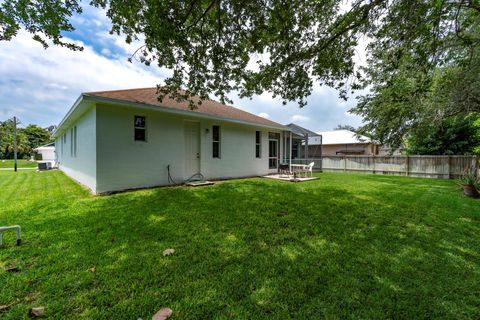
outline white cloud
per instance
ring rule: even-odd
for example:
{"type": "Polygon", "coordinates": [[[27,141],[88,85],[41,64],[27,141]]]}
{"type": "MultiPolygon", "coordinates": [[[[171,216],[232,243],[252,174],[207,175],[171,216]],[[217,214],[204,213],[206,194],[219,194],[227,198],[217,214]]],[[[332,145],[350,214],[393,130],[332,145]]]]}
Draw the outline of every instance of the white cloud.
{"type": "Polygon", "coordinates": [[[265,64],[270,62],[270,54],[268,53],[257,54],[259,53],[255,54],[251,54],[249,58],[249,61],[246,67],[247,70],[258,72],[260,69],[258,62],[265,64]]]}
{"type": "Polygon", "coordinates": [[[309,122],[310,118],[306,116],[298,114],[296,114],[291,117],[291,121],[295,123],[302,123],[309,122]]]}
{"type": "Polygon", "coordinates": [[[119,49],[125,53],[125,59],[135,52],[138,48],[144,45],[144,37],[140,37],[136,40],[134,40],[130,43],[126,43],[125,36],[122,35],[120,36],[103,31],[100,31],[95,34],[97,42],[102,45],[106,46],[110,46],[114,45],[118,49],[119,49]]]}
{"type": "Polygon", "coordinates": [[[67,86],[56,83],[52,82],[54,83],[47,83],[46,86],[47,88],[55,90],[67,90],[68,88],[67,86]]]}
{"type": "Polygon", "coordinates": [[[110,59],[97,53],[90,46],[84,46],[84,51],[76,52],[57,46],[52,46],[46,50],[38,43],[32,39],[28,33],[21,31],[11,42],[0,42],[0,109],[11,110],[6,114],[12,117],[14,108],[24,123],[38,123],[42,125],[47,125],[59,122],[81,92],[126,88],[155,86],[165,78],[166,72],[155,66],[147,67],[139,64],[127,62],[126,58],[110,59]]]}
{"type": "Polygon", "coordinates": [[[262,101],[268,103],[281,103],[281,100],[277,98],[274,98],[272,94],[268,92],[265,92],[261,94],[257,97],[262,101]]]}
{"type": "Polygon", "coordinates": [[[107,56],[111,56],[112,54],[111,50],[107,48],[102,48],[101,51],[102,55],[107,56]]]}
{"type": "Polygon", "coordinates": [[[263,113],[259,113],[258,116],[259,116],[266,119],[270,118],[270,115],[268,113],[262,112],[263,113]]]}
{"type": "Polygon", "coordinates": [[[74,14],[71,19],[73,26],[78,29],[78,28],[87,26],[88,27],[93,27],[100,28],[98,27],[106,28],[110,28],[111,26],[110,20],[107,16],[107,10],[95,7],[85,3],[81,3],[82,10],[82,14],[74,14]]]}

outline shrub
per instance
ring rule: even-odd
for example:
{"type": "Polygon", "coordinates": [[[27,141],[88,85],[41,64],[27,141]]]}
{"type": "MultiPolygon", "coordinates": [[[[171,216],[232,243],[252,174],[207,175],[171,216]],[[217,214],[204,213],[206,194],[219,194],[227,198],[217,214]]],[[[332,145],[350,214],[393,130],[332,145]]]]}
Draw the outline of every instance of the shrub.
{"type": "Polygon", "coordinates": [[[474,186],[478,189],[480,182],[479,178],[477,176],[476,172],[474,168],[471,168],[466,171],[459,180],[458,180],[461,185],[470,185],[474,186]]]}

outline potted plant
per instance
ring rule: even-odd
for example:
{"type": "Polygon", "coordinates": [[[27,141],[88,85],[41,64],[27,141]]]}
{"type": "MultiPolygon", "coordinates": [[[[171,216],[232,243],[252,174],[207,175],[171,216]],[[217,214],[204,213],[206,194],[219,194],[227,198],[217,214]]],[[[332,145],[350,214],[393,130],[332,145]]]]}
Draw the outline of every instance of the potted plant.
{"type": "Polygon", "coordinates": [[[478,186],[480,181],[476,174],[474,170],[468,170],[459,180],[460,185],[463,187],[464,193],[467,197],[477,198],[480,196],[477,190],[477,186],[478,186]]]}

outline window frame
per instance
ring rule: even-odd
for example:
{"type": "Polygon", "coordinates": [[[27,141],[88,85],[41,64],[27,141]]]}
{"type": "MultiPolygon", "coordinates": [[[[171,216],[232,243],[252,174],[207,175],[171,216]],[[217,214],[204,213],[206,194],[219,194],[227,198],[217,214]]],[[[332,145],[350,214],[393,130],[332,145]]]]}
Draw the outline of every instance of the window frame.
{"type": "Polygon", "coordinates": [[[64,154],[64,146],[66,143],[66,133],[64,133],[61,137],[61,156],[65,155],[64,154]]]}
{"type": "Polygon", "coordinates": [[[269,140],[268,138],[269,143],[268,145],[269,151],[268,155],[269,163],[269,170],[272,170],[277,169],[277,171],[279,167],[280,155],[280,134],[276,132],[269,132],[268,134],[269,140]],[[270,146],[270,142],[275,142],[276,147],[274,151],[275,151],[275,156],[271,156],[271,152],[272,150],[270,146]],[[272,160],[274,160],[275,166],[271,165],[272,160]]]}
{"type": "Polygon", "coordinates": [[[148,133],[147,126],[147,117],[144,115],[134,115],[134,123],[133,138],[134,142],[148,142],[147,131],[148,133]],[[136,134],[137,130],[143,130],[144,134],[143,133],[144,140],[138,139],[136,134]],[[143,126],[137,125],[137,118],[143,118],[143,126]]]}
{"type": "Polygon", "coordinates": [[[70,128],[70,157],[73,158],[73,128],[74,127],[70,128]]]}
{"type": "Polygon", "coordinates": [[[219,125],[212,125],[212,158],[217,159],[221,159],[221,126],[219,125]],[[219,139],[215,140],[215,129],[219,130],[217,135],[219,139]],[[218,147],[217,149],[217,153],[215,156],[215,145],[219,146],[218,147]]]}
{"type": "Polygon", "coordinates": [[[74,145],[73,143],[73,157],[77,158],[77,126],[74,126],[73,129],[73,135],[74,133],[73,141],[74,145]]]}
{"type": "Polygon", "coordinates": [[[260,131],[255,131],[255,158],[260,159],[262,158],[262,132],[260,131]]]}
{"type": "MultiPolygon", "coordinates": [[[[72,158],[76,158],[77,156],[77,126],[72,126],[74,127],[70,128],[70,157],[72,158]]],[[[63,152],[63,149],[62,150],[63,152]]]]}

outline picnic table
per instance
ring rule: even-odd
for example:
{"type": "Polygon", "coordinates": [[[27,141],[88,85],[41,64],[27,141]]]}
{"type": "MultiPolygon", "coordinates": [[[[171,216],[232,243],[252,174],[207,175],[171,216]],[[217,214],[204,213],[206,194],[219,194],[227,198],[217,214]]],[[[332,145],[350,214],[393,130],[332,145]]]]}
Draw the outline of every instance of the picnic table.
{"type": "Polygon", "coordinates": [[[289,165],[291,166],[292,173],[294,173],[296,172],[305,174],[307,170],[308,166],[309,165],[301,164],[293,164],[289,165]]]}

